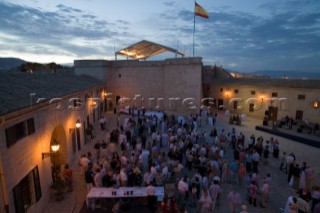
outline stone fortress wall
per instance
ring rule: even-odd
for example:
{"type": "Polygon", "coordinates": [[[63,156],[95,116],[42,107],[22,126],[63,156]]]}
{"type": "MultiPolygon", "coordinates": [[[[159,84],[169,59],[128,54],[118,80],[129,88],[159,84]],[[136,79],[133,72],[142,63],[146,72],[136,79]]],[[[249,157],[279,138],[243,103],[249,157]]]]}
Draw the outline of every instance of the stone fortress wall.
{"type": "Polygon", "coordinates": [[[117,61],[95,60],[85,60],[75,61],[75,73],[89,75],[102,80],[106,82],[108,93],[113,93],[109,97],[114,104],[120,96],[120,107],[132,106],[141,107],[154,110],[164,111],[172,113],[177,112],[187,114],[199,109],[200,105],[202,86],[201,74],[202,70],[202,58],[176,58],[174,59],[167,59],[163,61],[139,61],[135,60],[117,61]]]}

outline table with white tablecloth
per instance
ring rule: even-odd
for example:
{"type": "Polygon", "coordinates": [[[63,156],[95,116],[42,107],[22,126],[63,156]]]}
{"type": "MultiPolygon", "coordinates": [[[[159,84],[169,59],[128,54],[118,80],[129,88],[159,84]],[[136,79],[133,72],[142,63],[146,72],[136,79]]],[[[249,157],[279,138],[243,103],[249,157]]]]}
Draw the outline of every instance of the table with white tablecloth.
{"type": "MultiPolygon", "coordinates": [[[[99,199],[106,198],[104,199],[125,198],[133,198],[146,197],[148,196],[146,190],[147,187],[120,187],[118,188],[91,188],[90,192],[87,195],[86,203],[88,208],[95,209],[95,199],[99,199]]],[[[155,189],[155,193],[154,195],[160,200],[163,198],[164,194],[164,187],[154,187],[155,189]]]]}

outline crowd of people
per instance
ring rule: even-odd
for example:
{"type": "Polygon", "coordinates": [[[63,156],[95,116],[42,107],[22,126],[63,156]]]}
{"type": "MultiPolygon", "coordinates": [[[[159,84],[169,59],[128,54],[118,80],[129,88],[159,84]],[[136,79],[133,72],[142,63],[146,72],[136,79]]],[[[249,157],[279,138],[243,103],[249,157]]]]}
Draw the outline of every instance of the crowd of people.
{"type": "MultiPolygon", "coordinates": [[[[265,167],[269,167],[270,155],[279,161],[279,169],[288,174],[288,183],[298,193],[289,198],[284,212],[319,212],[319,206],[320,192],[319,187],[313,187],[314,181],[314,171],[304,162],[299,166],[298,161],[293,153],[287,155],[284,151],[280,157],[280,144],[278,140],[272,137],[266,141],[262,136],[257,137],[253,134],[248,138],[241,132],[237,132],[236,128],[218,131],[215,126],[220,124],[217,113],[209,113],[201,110],[197,115],[189,115],[186,119],[173,115],[157,115],[145,116],[145,111],[137,116],[132,113],[127,117],[121,126],[120,120],[117,128],[108,132],[102,141],[96,141],[94,146],[95,152],[92,156],[90,152],[80,158],[81,170],[87,184],[88,193],[92,187],[161,186],[168,182],[176,183],[177,193],[166,193],[160,206],[161,212],[187,212],[187,208],[199,208],[200,213],[213,212],[220,205],[222,193],[226,194],[229,203],[228,212],[233,213],[237,212],[248,213],[248,204],[255,208],[267,208],[270,197],[270,186],[272,182],[271,174],[267,172],[263,173],[265,167]],[[223,184],[228,184],[232,186],[239,186],[246,191],[246,197],[241,196],[239,188],[228,191],[222,191],[223,184]],[[208,133],[203,127],[210,117],[212,128],[208,133]]],[[[106,130],[102,125],[100,130],[106,130]]],[[[149,190],[151,196],[153,190],[149,190]]],[[[101,120],[102,124],[106,120],[101,120]]]]}

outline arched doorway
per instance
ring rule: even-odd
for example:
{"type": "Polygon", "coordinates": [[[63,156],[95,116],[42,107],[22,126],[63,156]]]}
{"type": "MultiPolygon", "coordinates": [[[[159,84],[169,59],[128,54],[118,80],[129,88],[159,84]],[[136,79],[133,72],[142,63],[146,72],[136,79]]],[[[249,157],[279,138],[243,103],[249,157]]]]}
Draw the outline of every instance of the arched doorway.
{"type": "MultiPolygon", "coordinates": [[[[56,171],[60,171],[61,165],[68,163],[68,156],[66,138],[66,134],[64,129],[62,125],[59,125],[55,127],[52,133],[50,143],[50,149],[51,147],[51,146],[54,142],[55,141],[59,143],[59,149],[56,153],[52,153],[50,156],[51,165],[53,166],[53,171],[58,170],[56,171]]],[[[53,151],[51,150],[50,150],[51,152],[53,151]]]]}

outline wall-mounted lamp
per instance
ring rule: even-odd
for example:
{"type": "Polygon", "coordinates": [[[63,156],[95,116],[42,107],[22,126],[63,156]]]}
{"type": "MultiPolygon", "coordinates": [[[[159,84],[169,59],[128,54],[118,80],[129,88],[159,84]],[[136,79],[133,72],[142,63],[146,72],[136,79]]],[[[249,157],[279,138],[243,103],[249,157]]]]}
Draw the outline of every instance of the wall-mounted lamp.
{"type": "Polygon", "coordinates": [[[263,101],[264,98],[263,95],[260,95],[261,102],[262,101],[263,101]]]}
{"type": "Polygon", "coordinates": [[[228,98],[229,96],[229,92],[227,90],[226,95],[228,98]]]}
{"type": "Polygon", "coordinates": [[[80,128],[81,126],[81,122],[79,118],[78,117],[75,124],[76,128],[80,128]]]}
{"type": "Polygon", "coordinates": [[[48,157],[52,154],[57,152],[59,150],[60,146],[59,142],[55,139],[54,139],[51,145],[51,148],[52,152],[48,153],[42,153],[42,159],[44,159],[48,157]]]}
{"type": "Polygon", "coordinates": [[[319,101],[313,101],[313,107],[316,108],[314,109],[319,108],[319,101]]]}

